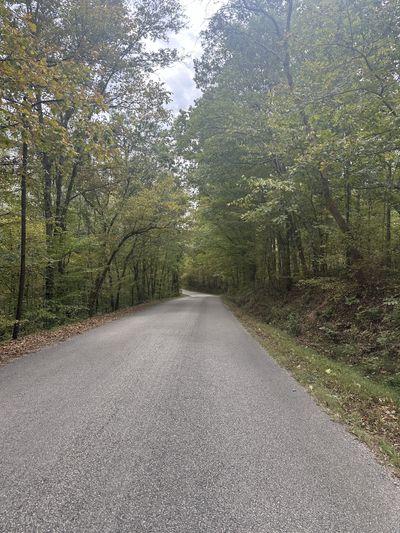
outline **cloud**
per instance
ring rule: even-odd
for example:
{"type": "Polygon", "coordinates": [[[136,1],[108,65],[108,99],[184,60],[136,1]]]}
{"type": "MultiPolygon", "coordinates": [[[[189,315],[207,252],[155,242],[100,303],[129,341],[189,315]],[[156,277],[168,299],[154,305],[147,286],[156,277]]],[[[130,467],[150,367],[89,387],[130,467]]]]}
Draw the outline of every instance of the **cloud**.
{"type": "Polygon", "coordinates": [[[195,99],[201,95],[201,91],[196,88],[193,78],[194,75],[193,62],[180,62],[173,66],[163,72],[163,80],[168,89],[172,94],[172,100],[169,106],[174,112],[180,109],[186,109],[193,103],[195,99]]]}
{"type": "Polygon", "coordinates": [[[188,21],[187,27],[183,29],[177,34],[172,36],[169,41],[169,46],[177,48],[183,59],[174,65],[165,69],[160,70],[159,75],[160,80],[164,82],[167,88],[172,94],[172,100],[168,107],[177,113],[181,109],[186,109],[202,94],[196,87],[194,80],[194,72],[193,59],[201,56],[202,51],[200,33],[202,30],[206,29],[209,19],[227,0],[180,0],[185,11],[188,21]]]}

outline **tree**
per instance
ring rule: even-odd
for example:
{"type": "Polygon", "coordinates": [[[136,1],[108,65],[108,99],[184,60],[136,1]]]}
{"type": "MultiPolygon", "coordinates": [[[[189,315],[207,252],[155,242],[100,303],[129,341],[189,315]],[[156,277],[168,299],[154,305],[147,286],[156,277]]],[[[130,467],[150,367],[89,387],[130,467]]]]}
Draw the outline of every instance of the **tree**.
{"type": "MultiPolygon", "coordinates": [[[[181,154],[193,162],[188,178],[198,194],[197,203],[208,207],[202,213],[207,223],[235,216],[243,233],[241,244],[247,261],[246,273],[239,285],[257,287],[276,285],[290,289],[293,279],[312,274],[318,276],[341,272],[365,284],[372,258],[377,271],[399,264],[391,230],[398,225],[398,218],[392,216],[396,209],[398,174],[398,135],[396,128],[399,102],[396,69],[398,10],[397,2],[349,2],[345,0],[295,2],[263,0],[233,0],[218,11],[203,36],[205,47],[204,56],[196,63],[196,79],[204,94],[187,116],[181,117],[178,136],[181,140],[181,154]]],[[[238,257],[229,256],[225,245],[225,254],[233,272],[240,263],[238,257]]],[[[235,288],[238,284],[231,275],[230,286],[235,288]]],[[[220,232],[215,225],[215,238],[220,232]]],[[[230,236],[225,232],[226,245],[230,236]]]]}
{"type": "Polygon", "coordinates": [[[0,334],[5,335],[10,323],[11,308],[17,307],[14,336],[42,327],[49,327],[99,310],[104,311],[119,305],[132,305],[139,299],[176,293],[180,254],[167,255],[168,244],[179,249],[180,225],[186,199],[179,182],[172,178],[165,157],[170,148],[162,139],[170,118],[164,107],[169,97],[163,86],[153,80],[152,73],[176,60],[176,50],[166,47],[149,47],[148,42],[164,39],[181,27],[180,7],[175,0],[129,2],[121,0],[54,1],[38,0],[13,2],[3,1],[1,5],[0,147],[2,158],[0,230],[4,251],[0,261],[7,289],[0,296],[0,334]],[[138,291],[131,288],[136,284],[144,288],[142,266],[137,270],[139,256],[142,265],[149,265],[160,278],[157,290],[138,291]],[[16,225],[20,225],[20,246],[15,245],[16,225]],[[160,249],[156,252],[153,243],[160,240],[160,249]],[[19,276],[19,295],[14,291],[19,276]],[[167,222],[164,210],[170,215],[167,222]],[[147,206],[146,212],[140,202],[147,206]]]}

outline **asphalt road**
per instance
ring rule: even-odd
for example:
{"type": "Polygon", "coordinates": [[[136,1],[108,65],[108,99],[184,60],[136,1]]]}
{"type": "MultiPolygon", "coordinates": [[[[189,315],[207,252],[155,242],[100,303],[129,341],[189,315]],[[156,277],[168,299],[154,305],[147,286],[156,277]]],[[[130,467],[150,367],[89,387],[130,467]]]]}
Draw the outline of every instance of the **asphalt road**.
{"type": "Polygon", "coordinates": [[[0,532],[156,532],[325,533],[400,533],[400,489],[387,470],[378,464],[371,453],[317,407],[304,389],[273,361],[224,306],[218,297],[191,294],[144,310],[0,367],[0,532]]]}

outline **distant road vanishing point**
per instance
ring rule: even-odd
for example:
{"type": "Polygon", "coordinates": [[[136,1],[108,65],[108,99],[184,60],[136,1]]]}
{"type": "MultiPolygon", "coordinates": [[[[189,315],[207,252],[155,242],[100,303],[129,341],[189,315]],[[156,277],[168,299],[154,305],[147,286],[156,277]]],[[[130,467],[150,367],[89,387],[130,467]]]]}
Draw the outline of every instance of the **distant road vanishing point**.
{"type": "Polygon", "coordinates": [[[387,469],[378,464],[372,453],[326,415],[285,370],[281,369],[240,325],[219,297],[188,292],[182,297],[156,305],[0,367],[0,532],[67,532],[292,533],[400,533],[400,489],[387,469]]]}

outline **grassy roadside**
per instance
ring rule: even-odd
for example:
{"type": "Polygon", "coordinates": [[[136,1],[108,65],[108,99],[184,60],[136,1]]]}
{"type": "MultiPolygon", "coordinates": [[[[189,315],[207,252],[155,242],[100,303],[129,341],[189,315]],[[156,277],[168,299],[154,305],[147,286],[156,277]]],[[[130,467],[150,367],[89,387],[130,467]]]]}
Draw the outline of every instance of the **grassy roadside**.
{"type": "Polygon", "coordinates": [[[346,424],[352,433],[374,450],[382,461],[391,466],[396,474],[400,477],[400,394],[383,384],[373,382],[352,366],[342,362],[333,360],[299,344],[295,339],[285,332],[262,321],[240,308],[230,300],[225,298],[225,302],[250,333],[255,337],[282,366],[289,370],[296,379],[305,386],[316,400],[327,409],[335,419],[346,424]]]}
{"type": "Polygon", "coordinates": [[[154,300],[116,311],[72,322],[46,330],[42,330],[23,336],[16,340],[10,340],[0,343],[0,365],[55,343],[61,342],[71,337],[100,326],[154,305],[172,299],[170,298],[163,298],[165,299],[154,300]]]}

